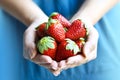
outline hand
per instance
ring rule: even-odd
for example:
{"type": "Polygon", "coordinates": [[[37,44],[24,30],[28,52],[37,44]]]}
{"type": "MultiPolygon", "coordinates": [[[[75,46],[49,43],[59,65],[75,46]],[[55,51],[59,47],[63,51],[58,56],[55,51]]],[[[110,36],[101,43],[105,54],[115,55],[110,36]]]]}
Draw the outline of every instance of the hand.
{"type": "Polygon", "coordinates": [[[57,68],[58,67],[58,63],[50,58],[49,56],[42,55],[38,53],[37,53],[35,41],[36,41],[36,36],[37,38],[36,34],[35,29],[40,23],[39,19],[38,21],[33,22],[28,28],[25,32],[24,35],[24,41],[23,39],[24,43],[24,47],[23,45],[24,49],[24,56],[27,60],[28,59],[33,62],[37,64],[45,67],[52,72],[53,72],[54,75],[56,73],[54,73],[57,68]]]}
{"type": "Polygon", "coordinates": [[[75,67],[86,63],[96,58],[97,56],[97,48],[98,36],[99,36],[97,31],[93,26],[93,25],[89,23],[84,21],[82,22],[85,22],[86,26],[88,29],[89,35],[88,33],[88,38],[83,48],[83,53],[69,58],[66,60],[62,60],[59,64],[59,72],[58,73],[62,72],[61,71],[66,69],[75,67]]]}

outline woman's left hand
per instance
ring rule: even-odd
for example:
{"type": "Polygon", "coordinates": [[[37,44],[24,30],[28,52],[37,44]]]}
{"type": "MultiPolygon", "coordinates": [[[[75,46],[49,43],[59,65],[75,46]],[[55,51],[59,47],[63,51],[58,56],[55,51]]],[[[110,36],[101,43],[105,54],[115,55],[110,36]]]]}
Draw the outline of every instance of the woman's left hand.
{"type": "Polygon", "coordinates": [[[66,60],[63,60],[59,62],[59,68],[58,72],[57,70],[58,74],[63,70],[70,68],[72,68],[78,66],[79,66],[88,62],[96,58],[97,56],[97,48],[98,38],[99,36],[97,31],[93,26],[93,25],[86,23],[88,24],[85,23],[88,29],[88,33],[89,32],[87,40],[83,48],[83,53],[72,57],[70,57],[66,60]]]}

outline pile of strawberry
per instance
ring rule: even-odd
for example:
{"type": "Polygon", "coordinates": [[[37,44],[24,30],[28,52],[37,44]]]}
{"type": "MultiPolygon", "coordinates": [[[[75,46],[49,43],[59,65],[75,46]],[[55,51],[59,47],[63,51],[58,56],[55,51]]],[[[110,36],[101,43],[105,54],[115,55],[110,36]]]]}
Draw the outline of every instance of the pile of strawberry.
{"type": "Polygon", "coordinates": [[[88,32],[87,34],[87,30],[84,23],[79,19],[75,20],[71,23],[64,17],[60,14],[55,12],[51,14],[48,20],[48,22],[45,22],[41,24],[36,28],[36,32],[39,38],[39,40],[37,42],[37,48],[39,53],[41,54],[50,56],[53,60],[55,60],[59,62],[59,61],[67,59],[69,57],[74,56],[78,54],[81,54],[82,53],[82,49],[85,43],[88,32]]]}

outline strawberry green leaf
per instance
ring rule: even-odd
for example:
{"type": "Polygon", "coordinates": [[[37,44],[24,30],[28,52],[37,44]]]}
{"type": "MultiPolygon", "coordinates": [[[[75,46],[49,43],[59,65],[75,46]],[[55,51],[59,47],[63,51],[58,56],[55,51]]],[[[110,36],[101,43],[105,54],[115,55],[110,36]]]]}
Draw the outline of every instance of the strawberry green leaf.
{"type": "Polygon", "coordinates": [[[80,52],[80,50],[78,46],[76,45],[74,45],[74,49],[73,50],[74,54],[78,54],[76,53],[80,52]]]}
{"type": "Polygon", "coordinates": [[[85,39],[83,38],[78,38],[82,41],[85,41],[85,39]]]}
{"type": "Polygon", "coordinates": [[[39,50],[41,54],[42,53],[43,54],[45,50],[48,50],[47,46],[41,45],[43,46],[39,46],[39,50]]]}
{"type": "Polygon", "coordinates": [[[81,40],[83,45],[85,44],[85,38],[80,38],[80,42],[81,40]]]}
{"type": "Polygon", "coordinates": [[[39,51],[39,52],[43,54],[45,50],[52,49],[56,48],[55,47],[54,42],[54,38],[53,38],[49,36],[45,37],[42,38],[42,39],[38,41],[37,47],[39,51]]]}
{"type": "Polygon", "coordinates": [[[49,18],[47,24],[46,23],[46,28],[44,29],[48,30],[49,26],[53,23],[57,23],[58,21],[59,20],[49,18]]]}
{"type": "Polygon", "coordinates": [[[68,30],[65,26],[64,29],[66,33],[68,30]]]}
{"type": "Polygon", "coordinates": [[[50,25],[50,24],[48,21],[45,28],[45,30],[49,30],[48,29],[50,25]]]}
{"type": "Polygon", "coordinates": [[[50,25],[52,23],[56,23],[57,21],[58,20],[54,19],[49,18],[50,25]]]}
{"type": "Polygon", "coordinates": [[[49,48],[54,49],[55,47],[53,43],[48,43],[45,45],[49,48]]]}
{"type": "Polygon", "coordinates": [[[50,17],[54,16],[58,14],[57,12],[53,12],[50,16],[50,17]]]}
{"type": "Polygon", "coordinates": [[[69,39],[66,39],[66,40],[68,44],[66,46],[66,50],[70,50],[73,51],[74,54],[76,54],[81,50],[79,48],[75,42],[69,39]]]}

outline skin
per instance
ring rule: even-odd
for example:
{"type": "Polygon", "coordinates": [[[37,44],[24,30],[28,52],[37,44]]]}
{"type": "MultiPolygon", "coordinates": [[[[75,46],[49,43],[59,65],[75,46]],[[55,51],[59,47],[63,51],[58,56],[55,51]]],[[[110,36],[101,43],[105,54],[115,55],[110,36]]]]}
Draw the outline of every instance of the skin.
{"type": "Polygon", "coordinates": [[[0,0],[0,6],[9,13],[25,24],[29,28],[25,31],[24,36],[24,57],[35,63],[39,65],[41,65],[45,67],[51,71],[55,76],[59,75],[61,71],[66,69],[75,67],[86,63],[96,58],[97,56],[97,46],[98,38],[99,36],[97,31],[94,27],[94,24],[108,11],[120,0],[86,0],[83,4],[82,6],[75,15],[71,18],[71,22],[76,19],[81,19],[87,25],[89,33],[87,42],[86,43],[83,49],[83,54],[86,56],[79,55],[72,57],[71,57],[66,60],[64,60],[60,62],[59,63],[51,59],[50,57],[38,54],[37,54],[35,46],[35,27],[39,25],[40,23],[45,22],[48,20],[48,16],[46,16],[42,10],[31,0],[0,0]],[[92,38],[93,37],[95,38],[92,38]]]}

